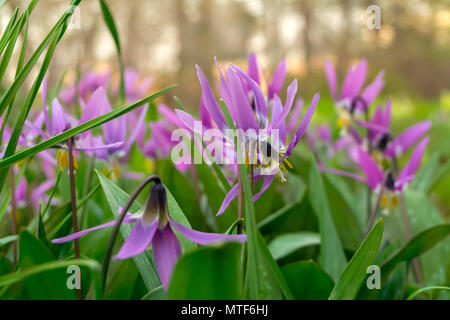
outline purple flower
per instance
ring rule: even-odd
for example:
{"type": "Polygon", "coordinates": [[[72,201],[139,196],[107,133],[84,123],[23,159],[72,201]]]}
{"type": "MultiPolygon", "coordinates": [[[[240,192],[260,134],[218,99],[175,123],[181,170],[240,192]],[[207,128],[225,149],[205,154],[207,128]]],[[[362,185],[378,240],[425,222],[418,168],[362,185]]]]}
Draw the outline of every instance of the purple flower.
{"type": "MultiPolygon", "coordinates": [[[[233,235],[210,233],[206,233],[193,230],[171,219],[167,204],[165,188],[162,183],[155,183],[151,189],[150,195],[143,210],[134,215],[128,213],[123,222],[124,223],[136,223],[122,247],[114,259],[125,259],[142,253],[151,243],[155,260],[156,268],[163,286],[167,290],[170,279],[175,263],[182,253],[180,244],[174,230],[190,240],[201,245],[207,245],[220,242],[229,241],[245,242],[247,238],[246,235],[233,235]]],[[[96,230],[115,225],[116,221],[112,221],[62,238],[52,240],[52,243],[62,243],[70,241],[96,230]]]]}
{"type": "Polygon", "coordinates": [[[69,105],[74,105],[75,103],[76,93],[81,101],[86,101],[92,93],[100,87],[106,87],[110,79],[110,74],[107,72],[103,73],[89,72],[82,77],[79,81],[77,88],[75,83],[64,89],[59,93],[59,97],[64,104],[69,105]]]}
{"type": "Polygon", "coordinates": [[[362,182],[369,186],[373,190],[378,192],[379,189],[386,177],[386,190],[392,192],[401,192],[405,187],[414,177],[414,175],[419,166],[424,153],[424,150],[430,138],[427,137],[421,141],[414,150],[409,161],[400,172],[396,178],[390,170],[385,172],[377,165],[375,161],[367,152],[360,148],[357,149],[358,155],[358,162],[360,167],[365,174],[365,177],[355,174],[335,169],[324,169],[329,172],[346,176],[353,178],[362,182]]]}
{"type": "Polygon", "coordinates": [[[364,59],[354,66],[350,66],[345,77],[341,90],[340,95],[338,93],[336,72],[331,62],[327,60],[325,63],[325,73],[333,99],[338,106],[340,106],[349,111],[353,104],[356,103],[355,105],[356,110],[352,111],[360,111],[364,113],[366,109],[375,99],[383,87],[384,85],[384,71],[380,71],[372,83],[363,88],[366,79],[367,69],[367,61],[364,59]],[[358,96],[362,99],[363,103],[354,101],[358,96]]]}
{"type": "Polygon", "coordinates": [[[372,145],[373,149],[383,153],[383,155],[391,158],[399,156],[403,154],[413,145],[431,128],[431,121],[423,121],[415,124],[405,130],[396,137],[394,138],[390,128],[392,103],[389,98],[383,111],[382,106],[378,106],[371,120],[368,122],[356,120],[357,124],[368,129],[369,131],[370,142],[372,145]]]}
{"type": "MultiPolygon", "coordinates": [[[[274,96],[276,94],[278,95],[282,88],[285,80],[286,74],[287,65],[285,60],[282,60],[276,68],[271,79],[264,79],[267,87],[267,97],[270,101],[274,96]]],[[[256,54],[251,53],[248,58],[248,68],[247,75],[259,85],[262,86],[260,78],[260,69],[258,65],[256,54]]],[[[251,88],[247,86],[246,87],[250,93],[251,92],[251,88]]],[[[266,76],[263,71],[264,78],[266,76]]]]}
{"type": "MultiPolygon", "coordinates": [[[[41,129],[42,122],[40,120],[33,123],[26,121],[26,125],[37,133],[43,138],[46,139],[59,134],[73,126],[78,125],[102,115],[108,102],[106,95],[102,87],[99,87],[92,95],[86,104],[80,101],[84,107],[84,111],[79,121],[73,118],[71,115],[67,114],[57,98],[53,99],[51,113],[49,112],[47,104],[47,83],[46,78],[44,78],[42,90],[43,108],[43,119],[46,127],[46,131],[41,129]]],[[[106,145],[101,143],[95,144],[91,142],[99,140],[92,137],[89,131],[80,134],[76,138],[76,143],[75,150],[94,151],[116,148],[124,143],[118,142],[106,145]]],[[[57,162],[60,166],[62,170],[67,166],[67,155],[64,145],[60,145],[61,149],[57,153],[57,162]]]]}
{"type": "MultiPolygon", "coordinates": [[[[255,182],[263,177],[264,181],[261,190],[253,198],[255,202],[270,186],[275,176],[279,177],[281,181],[286,181],[282,170],[286,170],[284,163],[290,166],[287,160],[302,137],[311,119],[319,99],[319,94],[315,95],[299,126],[292,136],[291,141],[287,143],[286,119],[292,107],[297,90],[297,83],[295,79],[288,88],[284,106],[277,94],[273,94],[272,102],[268,105],[260,85],[253,79],[256,78],[255,67],[249,67],[249,75],[232,64],[227,70],[225,76],[217,65],[220,76],[220,92],[222,98],[226,103],[236,127],[243,130],[255,130],[257,137],[250,137],[246,136],[245,145],[249,146],[253,143],[258,145],[257,159],[258,163],[254,173],[255,182]],[[264,132],[270,134],[272,130],[277,130],[279,134],[279,141],[274,142],[264,138],[258,137],[258,133],[264,132]],[[251,94],[246,94],[246,88],[250,88],[251,94]],[[269,116],[269,108],[273,109],[269,116]]],[[[206,109],[215,125],[224,135],[226,140],[227,123],[210,86],[200,67],[196,66],[197,74],[202,90],[202,98],[206,109]]],[[[236,198],[238,191],[236,184],[226,196],[220,209],[218,215],[224,212],[232,200],[236,198]]],[[[178,117],[185,125],[193,131],[193,123],[195,119],[184,111],[176,110],[178,117]]],[[[252,156],[246,153],[246,158],[252,156]]],[[[227,142],[234,144],[233,140],[227,142]]]]}

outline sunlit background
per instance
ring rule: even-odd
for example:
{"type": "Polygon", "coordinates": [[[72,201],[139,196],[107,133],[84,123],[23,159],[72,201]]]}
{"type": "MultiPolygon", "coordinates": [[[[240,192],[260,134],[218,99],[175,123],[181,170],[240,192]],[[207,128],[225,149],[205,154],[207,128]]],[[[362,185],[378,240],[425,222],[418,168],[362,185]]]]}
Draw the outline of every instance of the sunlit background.
{"type": "MultiPolygon", "coordinates": [[[[329,58],[337,67],[340,80],[350,64],[364,57],[369,61],[369,82],[383,68],[386,72],[386,85],[378,101],[383,104],[388,96],[394,99],[394,132],[398,132],[417,121],[425,119],[432,120],[431,140],[427,156],[437,152],[443,165],[447,165],[450,154],[450,88],[450,6],[448,0],[358,1],[343,0],[337,1],[252,0],[248,1],[226,0],[135,0],[129,1],[107,0],[118,26],[125,64],[140,71],[143,76],[152,76],[155,80],[152,91],[174,83],[180,84],[173,92],[190,110],[196,110],[200,95],[200,87],[196,80],[194,64],[199,64],[209,79],[218,79],[212,57],[216,56],[222,65],[232,62],[245,67],[248,53],[256,52],[260,61],[269,75],[282,58],[287,60],[289,78],[298,78],[301,94],[308,102],[317,90],[322,94],[317,114],[314,120],[315,125],[334,119],[330,96],[323,72],[323,62],[329,58]],[[366,9],[371,5],[378,5],[381,10],[381,29],[369,29],[366,24],[370,16],[366,9]]],[[[118,74],[117,56],[112,38],[103,21],[98,1],[81,1],[79,14],[59,45],[50,67],[49,81],[56,84],[66,71],[65,82],[73,81],[77,70],[84,72],[88,70],[108,70],[118,74]]],[[[30,19],[28,56],[32,53],[69,4],[67,0],[47,0],[39,3],[30,19]]],[[[450,216],[449,176],[435,185],[431,198],[446,216],[450,216]]],[[[0,11],[0,26],[3,31],[15,6],[25,7],[29,1],[10,0],[0,11]]],[[[173,107],[172,95],[164,95],[164,102],[173,107]]],[[[10,80],[15,74],[7,74],[10,80]]]]}

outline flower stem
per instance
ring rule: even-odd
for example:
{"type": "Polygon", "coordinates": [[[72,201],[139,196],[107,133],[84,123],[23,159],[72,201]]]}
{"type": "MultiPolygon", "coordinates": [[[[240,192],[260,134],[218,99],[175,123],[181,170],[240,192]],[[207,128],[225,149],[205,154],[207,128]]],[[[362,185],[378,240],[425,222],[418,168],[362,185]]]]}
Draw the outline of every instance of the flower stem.
{"type": "Polygon", "coordinates": [[[380,206],[381,201],[384,191],[386,182],[388,175],[386,174],[384,178],[378,194],[376,200],[375,205],[372,209],[370,214],[366,232],[365,231],[364,238],[365,238],[373,227],[376,217],[377,212],[380,206]]]}
{"type": "MultiPolygon", "coordinates": [[[[10,166],[10,176],[11,198],[11,216],[12,234],[17,235],[17,221],[16,212],[17,208],[15,196],[15,176],[13,166],[10,166]]],[[[12,242],[13,250],[13,269],[17,263],[17,240],[16,240],[12,242]]]]}
{"type": "MultiPolygon", "coordinates": [[[[372,209],[372,205],[371,201],[372,195],[372,190],[368,185],[367,187],[367,215],[369,218],[370,220],[372,209]]],[[[367,139],[368,147],[368,153],[371,154],[372,152],[372,144],[371,139],[370,132],[369,128],[367,128],[366,139],[367,139]]],[[[368,108],[366,108],[365,113],[365,118],[366,122],[369,122],[369,113],[368,108]]]]}
{"type": "MultiPolygon", "coordinates": [[[[68,151],[68,165],[69,169],[70,191],[71,199],[72,219],[72,223],[73,233],[78,232],[78,220],[77,213],[76,194],[74,165],[73,148],[73,138],[69,138],[67,141],[68,151]]],[[[74,239],[74,244],[75,258],[78,259],[80,258],[80,250],[79,239],[74,239]]],[[[80,287],[77,291],[78,300],[82,300],[82,292],[80,287]]]]}
{"type": "Polygon", "coordinates": [[[162,183],[160,177],[156,175],[152,175],[144,180],[135,190],[130,196],[127,202],[123,208],[118,218],[111,235],[108,244],[105,254],[102,266],[103,279],[102,284],[104,292],[106,285],[107,273],[108,271],[115,240],[119,231],[119,229],[124,219],[126,214],[135,200],[142,191],[149,183],[153,182],[158,183],[162,183]]]}
{"type": "MultiPolygon", "coordinates": [[[[243,187],[242,178],[240,174],[238,174],[238,208],[237,217],[238,219],[242,219],[243,217],[243,187]]],[[[242,223],[240,224],[239,225],[237,231],[238,234],[242,234],[243,230],[243,223],[242,223]]]]}
{"type": "MultiPolygon", "coordinates": [[[[412,238],[412,234],[408,218],[407,209],[406,203],[403,191],[399,194],[399,204],[405,231],[406,239],[408,242],[412,238]]],[[[421,285],[423,285],[423,275],[420,264],[418,258],[414,258],[412,261],[413,270],[414,276],[417,282],[421,285]]],[[[398,175],[398,164],[395,156],[392,160],[395,174],[398,175]]]]}

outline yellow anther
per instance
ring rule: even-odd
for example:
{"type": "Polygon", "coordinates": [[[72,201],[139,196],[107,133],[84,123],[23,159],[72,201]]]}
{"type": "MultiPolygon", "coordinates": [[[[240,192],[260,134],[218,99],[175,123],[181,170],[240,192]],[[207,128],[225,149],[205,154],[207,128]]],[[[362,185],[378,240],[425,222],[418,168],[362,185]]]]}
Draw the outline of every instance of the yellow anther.
{"type": "Polygon", "coordinates": [[[344,112],[342,113],[341,113],[337,121],[337,124],[338,128],[343,129],[347,129],[349,126],[351,122],[351,117],[348,112],[344,112]]]}
{"type": "MultiPolygon", "coordinates": [[[[57,163],[59,166],[61,171],[64,171],[68,166],[68,156],[67,151],[63,149],[59,149],[57,152],[57,163]]],[[[74,169],[77,170],[78,170],[78,164],[74,156],[73,157],[73,161],[74,169]]]]}
{"type": "Polygon", "coordinates": [[[146,162],[145,160],[144,166],[147,172],[154,172],[156,167],[156,164],[154,160],[150,159],[146,159],[146,162]]]}
{"type": "Polygon", "coordinates": [[[290,169],[294,169],[293,168],[292,164],[287,160],[289,159],[284,159],[284,161],[283,162],[287,164],[287,165],[290,169]]]}
{"type": "Polygon", "coordinates": [[[391,207],[392,208],[396,208],[398,205],[398,197],[395,193],[394,195],[392,195],[390,203],[391,207]]]}
{"type": "Polygon", "coordinates": [[[383,195],[380,201],[380,207],[384,209],[387,209],[389,206],[389,201],[388,196],[384,195],[384,197],[383,195]]]}

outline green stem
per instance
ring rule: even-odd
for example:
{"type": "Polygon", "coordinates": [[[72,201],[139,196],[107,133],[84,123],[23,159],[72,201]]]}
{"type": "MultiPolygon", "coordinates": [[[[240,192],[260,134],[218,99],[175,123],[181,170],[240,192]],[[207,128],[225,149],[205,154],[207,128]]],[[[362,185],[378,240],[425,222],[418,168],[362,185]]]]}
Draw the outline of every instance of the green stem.
{"type": "MultiPolygon", "coordinates": [[[[67,141],[68,151],[68,162],[69,170],[70,190],[71,199],[72,217],[72,223],[73,233],[78,233],[78,222],[77,211],[76,196],[75,175],[73,151],[73,138],[69,138],[67,141]]],[[[74,239],[74,244],[75,258],[78,259],[80,258],[80,250],[79,239],[74,239]]],[[[82,300],[82,292],[80,287],[77,291],[78,300],[82,300]]]]}
{"type": "MultiPolygon", "coordinates": [[[[11,216],[12,234],[17,235],[17,221],[16,212],[17,208],[15,198],[15,180],[14,175],[15,177],[13,166],[11,166],[10,169],[10,176],[11,198],[11,216]]],[[[17,263],[17,240],[16,240],[12,242],[13,250],[13,269],[17,263]]]]}

